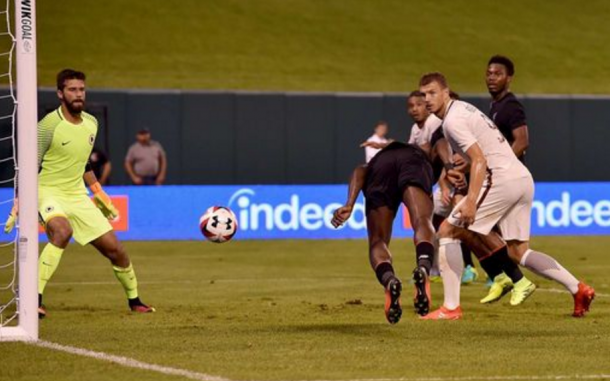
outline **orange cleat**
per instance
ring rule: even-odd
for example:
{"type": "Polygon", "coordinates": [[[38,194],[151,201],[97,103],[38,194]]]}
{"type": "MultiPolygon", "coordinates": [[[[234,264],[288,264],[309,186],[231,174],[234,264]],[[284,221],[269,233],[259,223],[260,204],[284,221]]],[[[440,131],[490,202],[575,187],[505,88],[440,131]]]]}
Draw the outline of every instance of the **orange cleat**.
{"type": "Polygon", "coordinates": [[[591,287],[582,282],[579,282],[578,287],[577,293],[573,295],[574,301],[574,311],[572,316],[577,317],[583,317],[589,310],[591,304],[595,297],[595,290],[591,287]]]}
{"type": "Polygon", "coordinates": [[[385,291],[385,314],[386,318],[390,324],[396,324],[400,319],[402,315],[402,309],[400,299],[402,289],[402,285],[400,281],[396,277],[389,282],[387,287],[385,291]]]}
{"type": "Polygon", "coordinates": [[[442,306],[437,310],[433,311],[425,316],[421,316],[420,319],[425,320],[458,320],[462,318],[462,311],[460,305],[456,309],[450,310],[442,306]]]}
{"type": "Polygon", "coordinates": [[[428,276],[424,268],[418,267],[413,271],[412,277],[414,284],[415,289],[414,302],[414,306],[416,313],[421,316],[425,316],[430,312],[430,308],[432,303],[431,298],[430,285],[430,281],[428,276]]]}

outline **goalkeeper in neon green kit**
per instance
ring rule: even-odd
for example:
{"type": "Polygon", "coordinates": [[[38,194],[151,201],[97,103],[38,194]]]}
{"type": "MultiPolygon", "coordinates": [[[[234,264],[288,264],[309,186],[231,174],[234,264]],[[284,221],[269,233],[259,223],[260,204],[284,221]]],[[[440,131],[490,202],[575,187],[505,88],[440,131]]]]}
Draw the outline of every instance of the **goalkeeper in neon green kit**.
{"type": "MultiPolygon", "coordinates": [[[[89,157],[95,141],[98,125],[96,118],[83,111],[85,104],[85,73],[66,68],[57,75],[57,95],[62,104],[59,108],[45,116],[38,124],[38,151],[39,173],[38,205],[39,215],[49,239],[39,258],[39,317],[46,317],[46,310],[42,303],[42,295],[47,283],[57,268],[64,250],[72,237],[81,245],[91,244],[102,254],[110,260],[115,274],[126,293],[130,309],[135,312],[155,312],[153,308],[141,302],[138,295],[136,275],[127,253],[118,240],[108,220],[118,217],[118,213],[107,194],[103,190],[88,163],[89,157]],[[85,182],[94,195],[94,203],[88,197],[85,182]]],[[[10,232],[14,226],[17,215],[16,207],[14,207],[5,226],[5,232],[10,232]]]]}

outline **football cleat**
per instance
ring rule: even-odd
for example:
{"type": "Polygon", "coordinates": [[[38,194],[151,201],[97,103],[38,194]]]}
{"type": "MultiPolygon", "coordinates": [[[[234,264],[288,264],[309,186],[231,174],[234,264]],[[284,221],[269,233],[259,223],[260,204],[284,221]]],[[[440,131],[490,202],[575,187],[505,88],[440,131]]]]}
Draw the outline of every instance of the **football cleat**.
{"type": "Polygon", "coordinates": [[[139,298],[129,299],[129,305],[130,309],[132,312],[141,313],[151,313],[156,311],[154,307],[146,305],[145,304],[141,302],[139,298]]]}
{"type": "Polygon", "coordinates": [[[468,265],[464,270],[461,281],[462,284],[469,284],[474,282],[479,278],[479,274],[477,269],[470,265],[468,265]]]}
{"type": "Polygon", "coordinates": [[[396,278],[392,278],[389,282],[385,291],[385,314],[387,321],[391,324],[396,324],[400,319],[402,315],[402,311],[400,299],[402,288],[401,282],[396,278]]]}
{"type": "Polygon", "coordinates": [[[460,306],[452,310],[450,310],[443,306],[440,307],[440,308],[430,313],[425,316],[421,316],[420,319],[425,320],[457,320],[461,319],[463,314],[460,306]]]}
{"type": "Polygon", "coordinates": [[[431,303],[430,281],[425,269],[421,267],[418,267],[414,269],[412,277],[415,288],[414,302],[415,312],[421,316],[425,316],[430,312],[431,303]]]}
{"type": "Polygon", "coordinates": [[[574,311],[572,316],[577,317],[583,317],[589,310],[591,304],[595,297],[595,290],[591,287],[582,282],[579,282],[578,287],[577,293],[573,295],[574,301],[574,311]]]}
{"type": "Polygon", "coordinates": [[[480,303],[485,304],[494,302],[498,300],[513,289],[513,282],[506,274],[502,273],[502,274],[496,276],[492,285],[486,297],[480,300],[480,303]]]}
{"type": "Polygon", "coordinates": [[[516,283],[514,285],[511,296],[510,303],[513,307],[521,304],[530,296],[531,296],[536,289],[536,285],[524,276],[523,278],[516,283]]]}

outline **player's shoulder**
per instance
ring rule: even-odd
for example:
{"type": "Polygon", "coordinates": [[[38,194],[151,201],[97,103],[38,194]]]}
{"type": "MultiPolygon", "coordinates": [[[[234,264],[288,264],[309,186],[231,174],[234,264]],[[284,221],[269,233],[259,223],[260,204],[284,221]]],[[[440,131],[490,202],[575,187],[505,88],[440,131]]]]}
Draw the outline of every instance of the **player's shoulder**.
{"type": "Polygon", "coordinates": [[[425,124],[425,128],[432,133],[433,132],[439,127],[440,127],[443,121],[434,114],[430,114],[428,118],[426,119],[425,124]]]}
{"type": "Polygon", "coordinates": [[[98,126],[98,122],[96,118],[93,115],[83,111],[81,114],[83,119],[84,120],[90,123],[91,123],[97,127],[98,126]]]}
{"type": "Polygon", "coordinates": [[[49,130],[53,130],[64,120],[60,110],[59,108],[47,114],[39,121],[38,125],[39,129],[49,130]]]}
{"type": "Polygon", "coordinates": [[[470,117],[474,113],[479,109],[469,103],[458,100],[454,100],[450,105],[442,122],[444,127],[449,127],[466,119],[470,117]]]}

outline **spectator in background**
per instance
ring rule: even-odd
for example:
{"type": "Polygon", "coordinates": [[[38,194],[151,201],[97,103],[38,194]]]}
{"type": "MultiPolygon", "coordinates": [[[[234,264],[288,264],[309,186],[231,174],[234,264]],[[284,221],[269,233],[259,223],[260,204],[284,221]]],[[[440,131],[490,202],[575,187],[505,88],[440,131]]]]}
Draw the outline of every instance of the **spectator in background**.
{"type": "Polygon", "coordinates": [[[374,134],[370,137],[363,143],[359,146],[365,148],[365,162],[368,163],[381,149],[385,148],[388,144],[392,142],[393,140],[385,138],[389,130],[387,122],[381,121],[376,124],[374,131],[374,134]]]}
{"type": "Polygon", "coordinates": [[[106,154],[102,151],[95,147],[94,147],[90,155],[89,161],[90,165],[96,176],[101,185],[107,185],[109,182],[109,178],[111,171],[111,163],[108,159],[106,154]]]}
{"type": "Polygon", "coordinates": [[[137,132],[136,141],[128,150],[125,160],[125,168],[134,185],[162,185],[165,181],[167,164],[165,152],[160,143],[151,139],[151,133],[146,127],[137,132]]]}

